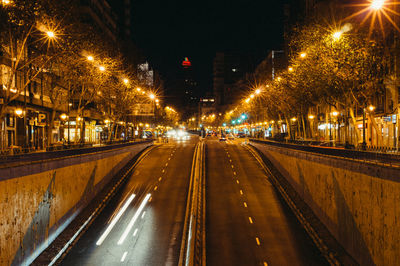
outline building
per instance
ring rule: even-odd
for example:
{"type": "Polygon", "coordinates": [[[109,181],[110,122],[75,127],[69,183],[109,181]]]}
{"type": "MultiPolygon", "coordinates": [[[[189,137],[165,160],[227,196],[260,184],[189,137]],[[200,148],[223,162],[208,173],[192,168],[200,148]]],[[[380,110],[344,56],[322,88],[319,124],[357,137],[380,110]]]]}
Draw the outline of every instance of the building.
{"type": "Polygon", "coordinates": [[[215,97],[217,110],[223,110],[229,105],[233,104],[239,92],[235,87],[235,83],[245,76],[245,74],[251,72],[254,68],[254,61],[251,56],[247,55],[241,55],[234,53],[221,52],[217,52],[213,62],[213,92],[215,97]]]}
{"type": "Polygon", "coordinates": [[[82,22],[89,24],[95,27],[95,29],[107,35],[112,42],[117,42],[118,36],[118,32],[117,21],[118,19],[115,13],[111,8],[110,4],[105,0],[80,0],[80,8],[81,12],[82,22]]]}

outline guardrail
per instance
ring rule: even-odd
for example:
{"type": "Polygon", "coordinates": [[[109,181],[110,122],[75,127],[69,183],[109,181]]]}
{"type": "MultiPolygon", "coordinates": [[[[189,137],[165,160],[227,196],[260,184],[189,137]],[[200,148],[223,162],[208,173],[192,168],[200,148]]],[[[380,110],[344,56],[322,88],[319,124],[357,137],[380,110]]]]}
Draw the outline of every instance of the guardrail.
{"type": "Polygon", "coordinates": [[[304,145],[285,143],[275,141],[267,140],[252,139],[248,139],[253,142],[266,144],[274,146],[287,148],[326,155],[348,158],[376,163],[380,163],[392,165],[400,165],[400,155],[396,154],[389,154],[376,152],[353,150],[345,149],[341,148],[327,147],[320,147],[309,145],[304,145]]]}
{"type": "Polygon", "coordinates": [[[205,180],[204,176],[205,172],[205,157],[204,144],[201,140],[196,146],[193,159],[187,202],[183,232],[178,265],[181,266],[205,265],[206,263],[205,230],[205,180]]]}

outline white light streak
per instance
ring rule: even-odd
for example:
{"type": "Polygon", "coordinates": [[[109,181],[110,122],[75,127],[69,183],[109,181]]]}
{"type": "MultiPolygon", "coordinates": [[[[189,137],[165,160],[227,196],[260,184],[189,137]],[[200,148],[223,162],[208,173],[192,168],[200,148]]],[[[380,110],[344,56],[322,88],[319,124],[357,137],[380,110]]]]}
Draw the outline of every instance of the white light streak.
{"type": "Polygon", "coordinates": [[[144,208],[148,201],[151,196],[151,194],[150,193],[146,195],[146,196],[140,205],[138,209],[132,218],[130,222],[122,235],[119,240],[117,244],[121,246],[128,235],[133,226],[140,214],[144,208]]]}
{"type": "Polygon", "coordinates": [[[132,194],[123,206],[118,213],[111,222],[105,231],[101,236],[96,243],[97,246],[100,246],[106,238],[113,228],[123,214],[126,210],[132,201],[135,197],[135,194],[132,194]]]}

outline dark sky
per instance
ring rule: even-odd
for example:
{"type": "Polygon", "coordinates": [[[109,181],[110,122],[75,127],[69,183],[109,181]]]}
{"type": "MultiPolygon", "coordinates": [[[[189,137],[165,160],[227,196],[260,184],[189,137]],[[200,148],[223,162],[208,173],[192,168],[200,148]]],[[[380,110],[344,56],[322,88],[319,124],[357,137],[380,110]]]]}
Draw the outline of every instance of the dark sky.
{"type": "Polygon", "coordinates": [[[216,51],[229,50],[241,53],[251,53],[262,59],[269,49],[280,47],[282,41],[283,21],[282,0],[227,0],[223,1],[193,0],[180,1],[162,0],[133,0],[133,33],[136,44],[143,50],[153,67],[159,71],[166,82],[166,94],[171,91],[172,81],[178,76],[183,58],[188,57],[192,63],[195,77],[200,86],[200,92],[212,91],[212,60],[215,55],[216,51]]]}

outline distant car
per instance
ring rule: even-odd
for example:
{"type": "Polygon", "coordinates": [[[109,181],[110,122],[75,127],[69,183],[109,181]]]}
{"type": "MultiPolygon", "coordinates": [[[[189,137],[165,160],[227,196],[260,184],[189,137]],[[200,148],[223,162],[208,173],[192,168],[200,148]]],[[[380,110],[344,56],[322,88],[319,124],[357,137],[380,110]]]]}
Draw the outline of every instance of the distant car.
{"type": "Polygon", "coordinates": [[[244,138],[247,136],[243,133],[241,132],[237,134],[237,137],[240,138],[244,138]]]}

